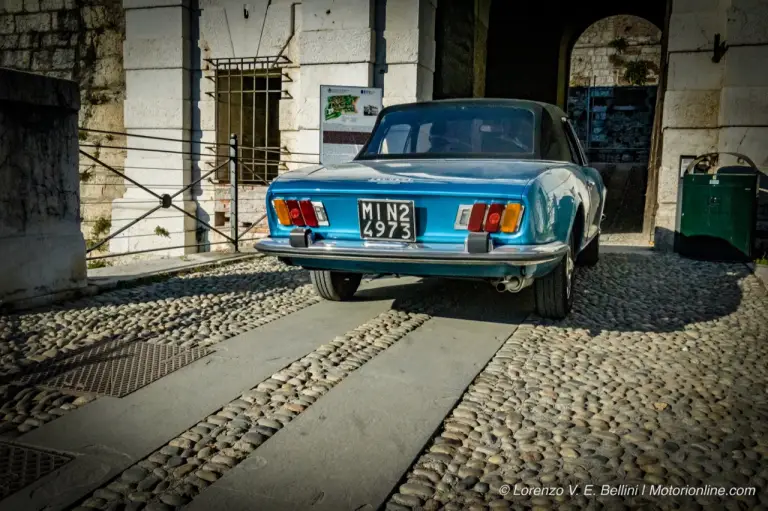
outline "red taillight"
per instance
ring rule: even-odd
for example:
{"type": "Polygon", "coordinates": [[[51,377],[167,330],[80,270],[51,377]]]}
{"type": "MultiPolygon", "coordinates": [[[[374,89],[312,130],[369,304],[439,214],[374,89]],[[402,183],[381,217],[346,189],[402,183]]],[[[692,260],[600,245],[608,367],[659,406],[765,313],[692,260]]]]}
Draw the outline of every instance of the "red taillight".
{"type": "Polygon", "coordinates": [[[295,226],[304,227],[305,223],[299,204],[298,200],[285,200],[286,204],[288,208],[291,220],[295,226]]]}
{"type": "Polygon", "coordinates": [[[313,204],[308,200],[299,201],[299,206],[304,220],[307,226],[312,227],[318,227],[318,221],[315,213],[313,204]]]}
{"type": "Polygon", "coordinates": [[[483,221],[485,216],[486,204],[482,203],[475,203],[472,208],[472,210],[468,224],[468,230],[472,232],[480,232],[482,229],[483,221]]]}
{"type": "Polygon", "coordinates": [[[504,208],[504,205],[499,203],[492,203],[489,208],[485,223],[485,231],[491,233],[498,232],[500,224],[504,208]]]}

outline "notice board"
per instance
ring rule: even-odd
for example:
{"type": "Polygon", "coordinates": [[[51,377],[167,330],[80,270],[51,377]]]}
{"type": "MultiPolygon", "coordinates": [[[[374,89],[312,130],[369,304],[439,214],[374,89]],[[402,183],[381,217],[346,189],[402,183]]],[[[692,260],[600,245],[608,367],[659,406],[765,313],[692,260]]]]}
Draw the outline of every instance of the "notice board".
{"type": "Polygon", "coordinates": [[[320,85],[320,163],[324,165],[348,162],[355,157],[367,141],[374,126],[378,115],[382,108],[382,89],[350,86],[332,86],[320,85]]]}

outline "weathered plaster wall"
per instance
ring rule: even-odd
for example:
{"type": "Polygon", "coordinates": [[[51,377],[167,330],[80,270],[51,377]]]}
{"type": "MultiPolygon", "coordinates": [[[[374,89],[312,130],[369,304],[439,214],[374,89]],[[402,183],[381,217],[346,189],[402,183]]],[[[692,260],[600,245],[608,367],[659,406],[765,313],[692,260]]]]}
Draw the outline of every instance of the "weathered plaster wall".
{"type": "MultiPolygon", "coordinates": [[[[600,20],[593,24],[578,37],[571,54],[570,86],[614,86],[631,85],[624,77],[624,67],[616,61],[617,57],[626,61],[641,60],[648,61],[658,66],[661,59],[661,29],[644,19],[634,16],[614,16],[600,20]],[[611,45],[622,40],[627,44],[626,49],[617,49],[611,45]]],[[[658,83],[658,74],[654,72],[649,75],[648,80],[644,85],[654,85],[658,83]]]]}
{"type": "Polygon", "coordinates": [[[673,233],[679,226],[678,190],[679,184],[678,168],[680,155],[694,155],[715,151],[732,151],[744,153],[764,170],[768,170],[768,68],[765,64],[768,60],[768,3],[764,0],[675,0],[670,20],[668,85],[664,100],[662,161],[659,174],[658,205],[656,220],[656,245],[664,249],[672,248],[673,233]],[[719,62],[713,62],[714,37],[718,32],[727,43],[728,50],[719,62]]]}
{"type": "MultiPolygon", "coordinates": [[[[241,57],[246,58],[284,55],[293,62],[286,66],[285,72],[291,79],[298,78],[296,59],[295,27],[300,21],[300,9],[290,1],[256,2],[247,3],[248,15],[246,19],[243,3],[229,0],[208,0],[200,3],[199,40],[194,43],[199,50],[199,58],[193,59],[192,95],[198,102],[198,108],[192,108],[199,117],[198,123],[193,119],[192,133],[199,131],[199,138],[205,143],[214,143],[216,139],[215,97],[213,97],[215,68],[204,59],[241,57]]],[[[211,224],[229,234],[230,230],[230,187],[227,183],[217,184],[212,180],[202,187],[198,200],[198,212],[208,219],[211,224]],[[225,221],[221,223],[222,214],[225,221]]],[[[265,186],[244,185],[239,188],[239,215],[240,231],[244,230],[243,225],[257,220],[265,211],[265,186]]],[[[287,110],[295,112],[294,99],[280,100],[280,122],[282,130],[287,110]]],[[[210,232],[208,241],[218,244],[227,240],[214,232],[210,232]]],[[[293,127],[286,126],[286,134],[281,140],[281,145],[286,145],[293,127]]],[[[211,250],[230,250],[230,245],[213,244],[211,250]]],[[[252,236],[262,228],[252,230],[248,237],[252,236]]],[[[205,172],[206,166],[200,166],[201,171],[205,172]]],[[[293,84],[285,83],[283,89],[293,84]]]]}
{"type": "Polygon", "coordinates": [[[0,219],[0,257],[6,269],[0,273],[0,303],[33,298],[82,287],[86,285],[85,245],[79,226],[79,197],[77,128],[79,103],[78,87],[74,82],[44,77],[0,68],[0,219]]]}
{"type": "MultiPolygon", "coordinates": [[[[193,94],[199,98],[199,124],[193,124],[193,131],[200,130],[200,138],[205,143],[215,143],[215,101],[213,97],[215,68],[204,59],[268,57],[284,56],[291,62],[283,65],[282,95],[279,108],[280,143],[287,153],[282,156],[281,171],[308,165],[294,162],[317,162],[319,149],[318,133],[319,93],[309,88],[320,85],[309,66],[318,65],[325,60],[344,59],[345,35],[353,37],[360,34],[333,30],[345,26],[349,29],[354,18],[342,4],[331,2],[298,2],[284,0],[253,2],[248,5],[248,15],[246,19],[243,3],[230,0],[208,0],[201,3],[198,46],[200,58],[195,60],[193,76],[199,72],[200,79],[193,79],[193,94]],[[302,37],[303,19],[308,12],[312,21],[308,28],[315,28],[302,37]],[[305,66],[300,68],[302,51],[306,53],[305,66]],[[306,69],[303,81],[301,72],[306,69]]],[[[228,184],[210,183],[199,195],[200,210],[214,222],[217,213],[224,214],[225,222],[215,226],[225,232],[230,233],[230,188],[228,184]]],[[[264,215],[266,186],[249,184],[239,187],[238,219],[241,231],[264,215]]],[[[224,237],[212,232],[209,241],[216,243],[224,241],[224,237]]],[[[249,232],[249,238],[266,229],[264,225],[249,232]]],[[[213,250],[227,250],[228,245],[212,245],[213,250]]],[[[340,76],[337,80],[347,80],[347,76],[340,76]]]]}
{"type": "MultiPolygon", "coordinates": [[[[60,78],[71,79],[79,83],[82,108],[79,115],[80,127],[119,132],[124,131],[123,106],[125,87],[122,59],[122,45],[124,30],[124,17],[121,0],[3,0],[0,4],[0,66],[60,78]]],[[[88,240],[100,237],[93,231],[96,225],[108,225],[111,217],[111,200],[122,195],[124,190],[121,178],[85,158],[80,161],[83,228],[83,233],[88,240]]],[[[92,147],[84,148],[109,165],[123,166],[126,151],[92,147]]],[[[83,132],[81,137],[83,144],[123,146],[122,137],[83,132]]]]}
{"type": "MultiPolygon", "coordinates": [[[[284,92],[278,109],[283,171],[309,165],[318,161],[319,143],[319,85],[328,84],[372,86],[377,37],[383,40],[385,65],[381,66],[386,104],[431,99],[434,67],[435,0],[388,0],[377,21],[374,0],[263,0],[246,3],[230,0],[168,0],[159,5],[149,0],[125,0],[127,23],[125,49],[127,96],[124,106],[127,132],[192,140],[191,144],[131,139],[131,146],[162,148],[192,153],[188,155],[148,155],[139,151],[128,151],[129,175],[154,188],[179,189],[209,169],[211,144],[216,142],[216,108],[214,90],[215,67],[206,59],[268,57],[285,56],[290,62],[282,67],[284,92]],[[164,172],[140,171],[138,167],[160,167],[164,172]]],[[[195,230],[194,220],[189,220],[172,211],[162,209],[162,223],[154,222],[155,215],[124,233],[121,249],[137,250],[162,244],[217,243],[225,239],[212,231],[200,236],[188,233],[195,230]],[[158,240],[152,234],[156,224],[172,233],[171,240],[158,240]]],[[[212,175],[184,197],[183,206],[214,226],[229,234],[230,196],[229,184],[215,182],[212,175]]],[[[248,183],[239,188],[239,219],[241,231],[264,214],[266,187],[248,183]]],[[[124,197],[114,205],[123,217],[135,217],[148,207],[150,196],[130,185],[124,197]]],[[[210,245],[210,249],[228,249],[229,245],[210,245]]],[[[126,222],[113,224],[113,231],[126,222]]]]}

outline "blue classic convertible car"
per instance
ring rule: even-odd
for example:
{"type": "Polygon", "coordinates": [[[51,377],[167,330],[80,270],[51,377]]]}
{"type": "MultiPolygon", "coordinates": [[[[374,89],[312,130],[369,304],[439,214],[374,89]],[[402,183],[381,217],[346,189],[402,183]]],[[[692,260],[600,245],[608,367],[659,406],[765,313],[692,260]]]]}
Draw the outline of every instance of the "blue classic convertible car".
{"type": "Polygon", "coordinates": [[[309,269],[317,292],[327,300],[348,300],[355,294],[363,274],[389,274],[482,279],[490,282],[499,291],[517,292],[533,284],[537,312],[543,317],[560,320],[568,315],[573,303],[572,283],[575,264],[593,265],[598,261],[600,227],[606,192],[600,174],[589,166],[575,133],[562,110],[549,104],[518,100],[468,99],[397,105],[383,109],[366,144],[352,162],[330,166],[319,166],[288,172],[276,179],[267,190],[267,205],[270,236],[256,243],[259,251],[279,257],[283,262],[309,269]]]}

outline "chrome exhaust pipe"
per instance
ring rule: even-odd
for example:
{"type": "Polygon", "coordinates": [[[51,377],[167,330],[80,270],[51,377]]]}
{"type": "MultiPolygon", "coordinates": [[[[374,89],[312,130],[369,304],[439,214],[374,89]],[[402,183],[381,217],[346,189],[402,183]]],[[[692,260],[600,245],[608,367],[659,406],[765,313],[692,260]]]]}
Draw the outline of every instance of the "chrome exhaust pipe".
{"type": "Polygon", "coordinates": [[[523,282],[521,278],[517,277],[508,277],[503,280],[500,280],[495,283],[495,289],[501,293],[506,292],[510,292],[515,293],[520,291],[523,287],[523,282]]]}

